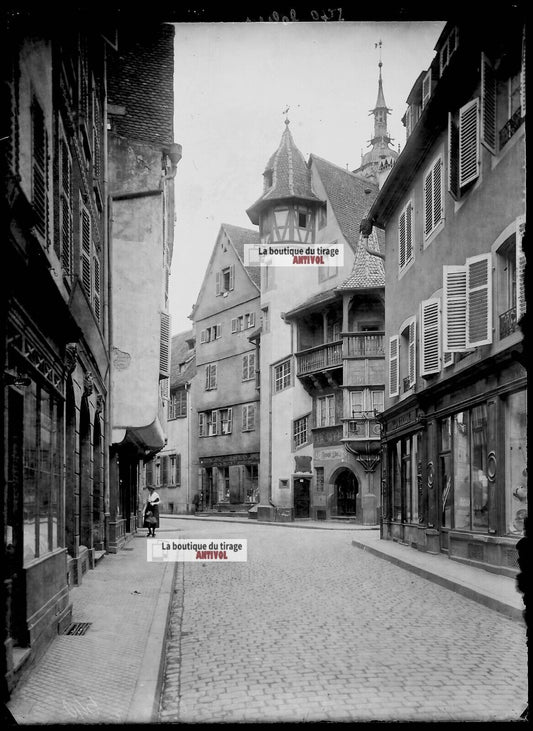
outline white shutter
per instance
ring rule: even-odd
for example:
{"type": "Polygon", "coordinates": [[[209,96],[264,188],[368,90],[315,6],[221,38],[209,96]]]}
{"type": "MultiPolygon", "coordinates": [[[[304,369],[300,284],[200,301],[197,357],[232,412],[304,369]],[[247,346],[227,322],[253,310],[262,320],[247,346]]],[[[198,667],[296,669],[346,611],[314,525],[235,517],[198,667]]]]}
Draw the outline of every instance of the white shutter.
{"type": "Polygon", "coordinates": [[[170,315],[165,312],[160,312],[160,374],[168,377],[170,374],[170,315]]]}
{"type": "Polygon", "coordinates": [[[212,370],[211,373],[211,386],[214,390],[217,386],[217,364],[214,364],[210,366],[212,370]]]}
{"type": "Polygon", "coordinates": [[[526,313],[525,274],[526,259],[523,247],[523,239],[525,231],[525,217],[522,216],[517,219],[516,244],[516,315],[517,322],[526,313]]]}
{"type": "Polygon", "coordinates": [[[199,413],[199,436],[205,436],[205,413],[201,412],[203,413],[199,413]]]}
{"type": "Polygon", "coordinates": [[[467,306],[468,317],[467,338],[467,347],[475,347],[492,343],[492,259],[491,254],[484,254],[466,259],[468,301],[467,306]]]}
{"type": "Polygon", "coordinates": [[[427,238],[433,229],[433,169],[430,169],[424,179],[424,233],[427,238]]]}
{"type": "Polygon", "coordinates": [[[401,270],[405,266],[406,258],[406,213],[404,209],[401,214],[399,220],[399,266],[401,270]]]}
{"type": "Polygon", "coordinates": [[[496,128],[496,78],[492,64],[486,55],[482,52],[481,57],[481,140],[486,147],[494,154],[496,154],[497,129],[496,128]]]}
{"type": "Polygon", "coordinates": [[[229,281],[229,290],[233,290],[234,288],[235,270],[235,266],[233,263],[231,266],[230,264],[229,281]]]}
{"type": "Polygon", "coordinates": [[[422,377],[440,372],[440,298],[432,298],[421,302],[420,362],[420,371],[422,377]]]}
{"type": "Polygon", "coordinates": [[[255,323],[255,313],[253,312],[248,314],[250,315],[249,316],[248,327],[254,327],[255,323]]]}
{"type": "Polygon", "coordinates": [[[443,365],[445,368],[448,367],[454,363],[454,354],[449,352],[445,351],[443,355],[443,365]]]}
{"type": "Polygon", "coordinates": [[[439,224],[443,217],[444,210],[443,209],[443,197],[442,193],[443,187],[443,164],[442,157],[439,157],[433,167],[433,227],[435,227],[439,224]]]}
{"type": "Polygon", "coordinates": [[[422,109],[425,107],[431,96],[432,84],[432,74],[430,68],[423,79],[422,84],[422,109]]]}
{"type": "Polygon", "coordinates": [[[389,343],[389,397],[399,396],[399,340],[398,336],[391,336],[389,343]]]}
{"type": "Polygon", "coordinates": [[[243,404],[242,409],[242,430],[244,431],[248,430],[248,406],[243,404]]]}
{"type": "Polygon", "coordinates": [[[450,193],[456,201],[459,197],[459,131],[451,113],[449,113],[448,118],[448,189],[450,193]]]}
{"type": "Polygon", "coordinates": [[[461,188],[473,181],[478,177],[480,164],[479,157],[479,99],[477,98],[472,100],[462,107],[459,112],[459,185],[461,188]]]}
{"type": "Polygon", "coordinates": [[[243,381],[248,379],[248,355],[244,355],[243,357],[242,364],[242,379],[243,381]]]}
{"type": "Polygon", "coordinates": [[[416,319],[414,319],[409,323],[408,330],[408,376],[409,388],[414,387],[416,380],[416,319]]]}
{"type": "Polygon", "coordinates": [[[228,434],[232,433],[232,408],[228,408],[227,411],[227,432],[228,434]]]}
{"type": "Polygon", "coordinates": [[[413,247],[414,243],[413,238],[413,207],[411,201],[410,201],[406,209],[406,265],[412,259],[413,253],[413,247]]]}
{"type": "Polygon", "coordinates": [[[222,275],[221,271],[217,271],[215,275],[216,292],[216,296],[220,295],[221,293],[221,285],[222,275]]]}
{"type": "Polygon", "coordinates": [[[467,350],[467,333],[466,329],[467,317],[467,274],[465,266],[443,266],[443,329],[444,337],[443,350],[450,352],[462,352],[467,350]]]}
{"type": "Polygon", "coordinates": [[[204,328],[200,333],[200,343],[202,344],[206,342],[206,331],[204,328]]]}
{"type": "Polygon", "coordinates": [[[211,366],[207,365],[205,371],[205,390],[209,390],[210,386],[210,367],[211,366]]]}
{"type": "Polygon", "coordinates": [[[220,338],[221,336],[221,324],[217,324],[215,327],[215,336],[216,338],[220,338]]]}
{"type": "Polygon", "coordinates": [[[237,318],[232,318],[231,321],[231,332],[233,333],[237,332],[237,318]]]}
{"type": "Polygon", "coordinates": [[[429,236],[440,222],[443,214],[442,179],[442,159],[440,156],[427,173],[424,179],[424,233],[426,238],[429,236]]]}

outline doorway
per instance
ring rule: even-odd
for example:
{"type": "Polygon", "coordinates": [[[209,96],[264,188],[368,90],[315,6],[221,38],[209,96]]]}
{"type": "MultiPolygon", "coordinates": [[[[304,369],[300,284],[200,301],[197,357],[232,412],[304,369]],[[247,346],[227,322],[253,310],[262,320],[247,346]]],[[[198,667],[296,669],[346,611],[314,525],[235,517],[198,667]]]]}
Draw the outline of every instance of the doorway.
{"type": "Polygon", "coordinates": [[[310,514],[310,479],[306,478],[294,478],[293,484],[294,486],[294,518],[309,518],[310,514]]]}
{"type": "Polygon", "coordinates": [[[358,491],[358,482],[354,474],[349,469],[343,469],[338,475],[335,481],[335,485],[337,498],[337,515],[342,516],[356,516],[356,498],[358,491]]]}

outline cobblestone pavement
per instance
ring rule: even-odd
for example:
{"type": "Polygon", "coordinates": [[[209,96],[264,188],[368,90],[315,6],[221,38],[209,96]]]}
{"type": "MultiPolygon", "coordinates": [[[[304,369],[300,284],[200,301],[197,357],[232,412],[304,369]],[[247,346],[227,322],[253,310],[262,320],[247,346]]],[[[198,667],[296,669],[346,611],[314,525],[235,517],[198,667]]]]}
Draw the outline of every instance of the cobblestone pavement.
{"type": "Polygon", "coordinates": [[[159,721],[187,723],[317,721],[505,721],[518,720],[527,703],[526,633],[524,625],[351,545],[351,532],[296,529],[282,531],[278,527],[179,522],[179,538],[248,538],[248,563],[178,563],[159,721]]]}

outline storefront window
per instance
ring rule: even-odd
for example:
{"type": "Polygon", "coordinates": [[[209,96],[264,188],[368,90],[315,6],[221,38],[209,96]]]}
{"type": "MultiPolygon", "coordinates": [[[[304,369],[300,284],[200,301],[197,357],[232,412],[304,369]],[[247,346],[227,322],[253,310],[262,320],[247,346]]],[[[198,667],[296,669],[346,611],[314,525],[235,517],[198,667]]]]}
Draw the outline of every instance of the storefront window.
{"type": "Polygon", "coordinates": [[[459,529],[470,529],[470,511],[471,507],[470,494],[470,465],[469,442],[469,421],[467,412],[460,412],[453,417],[453,450],[454,472],[454,528],[459,529]]]}
{"type": "Polygon", "coordinates": [[[505,479],[506,491],[505,499],[506,519],[506,533],[514,535],[522,534],[524,527],[524,522],[527,512],[527,409],[526,390],[509,395],[506,402],[506,463],[507,467],[505,479]]]}
{"type": "Polygon", "coordinates": [[[36,557],[36,508],[38,459],[37,448],[37,421],[38,417],[37,406],[37,384],[32,381],[31,385],[26,388],[24,400],[24,437],[23,460],[24,467],[23,498],[24,542],[24,562],[29,561],[36,557]]]}
{"type": "Polygon", "coordinates": [[[451,417],[447,417],[440,422],[440,457],[441,501],[442,508],[441,519],[441,526],[448,528],[452,527],[453,496],[452,485],[452,471],[451,450],[452,436],[452,421],[451,417]]]}
{"type": "Polygon", "coordinates": [[[472,504],[473,502],[472,525],[473,530],[488,530],[488,489],[487,466],[487,415],[486,404],[481,404],[471,410],[471,433],[472,437],[471,450],[472,457],[471,466],[472,504]]]}
{"type": "Polygon", "coordinates": [[[392,482],[392,494],[393,498],[392,511],[392,519],[396,521],[401,521],[402,518],[401,503],[401,443],[399,440],[395,445],[392,452],[392,468],[391,472],[392,482]]]}

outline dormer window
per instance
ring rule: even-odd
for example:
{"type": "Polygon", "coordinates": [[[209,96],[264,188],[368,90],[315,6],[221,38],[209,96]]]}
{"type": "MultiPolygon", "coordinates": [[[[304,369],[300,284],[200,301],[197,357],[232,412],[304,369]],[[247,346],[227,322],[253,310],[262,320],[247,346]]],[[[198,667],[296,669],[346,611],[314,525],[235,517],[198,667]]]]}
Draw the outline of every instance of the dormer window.
{"type": "Polygon", "coordinates": [[[311,217],[310,211],[308,209],[298,208],[297,213],[297,223],[299,228],[307,229],[310,225],[311,217]]]}
{"type": "Polygon", "coordinates": [[[457,29],[454,27],[450,32],[447,38],[440,51],[440,76],[448,64],[453,53],[457,47],[457,29]]]}
{"type": "Polygon", "coordinates": [[[224,295],[234,289],[235,265],[231,265],[217,272],[216,273],[216,295],[224,295]]]}
{"type": "Polygon", "coordinates": [[[264,174],[264,184],[265,190],[273,186],[273,171],[271,170],[267,170],[264,174]]]}

